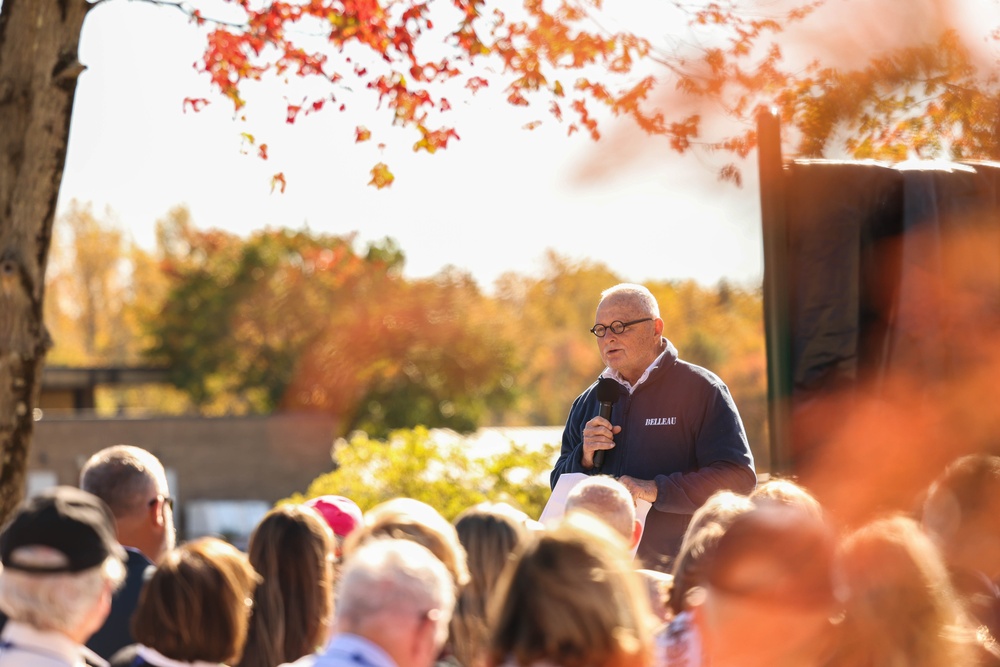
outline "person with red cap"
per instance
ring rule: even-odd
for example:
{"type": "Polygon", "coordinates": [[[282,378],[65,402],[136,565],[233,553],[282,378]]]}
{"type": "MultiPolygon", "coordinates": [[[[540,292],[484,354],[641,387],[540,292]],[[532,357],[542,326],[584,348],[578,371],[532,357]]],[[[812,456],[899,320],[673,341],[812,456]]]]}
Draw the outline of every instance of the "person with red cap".
{"type": "Polygon", "coordinates": [[[364,522],[362,513],[358,505],[348,498],[337,495],[323,495],[307,500],[304,504],[320,514],[333,531],[336,541],[336,556],[339,561],[342,551],[344,542],[349,535],[364,522]]]}

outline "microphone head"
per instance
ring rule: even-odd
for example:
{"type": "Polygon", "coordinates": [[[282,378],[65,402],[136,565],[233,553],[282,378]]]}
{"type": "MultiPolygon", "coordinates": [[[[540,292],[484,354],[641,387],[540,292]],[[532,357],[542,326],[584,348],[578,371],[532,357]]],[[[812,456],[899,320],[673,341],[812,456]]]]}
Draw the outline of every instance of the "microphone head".
{"type": "Polygon", "coordinates": [[[600,378],[597,384],[596,390],[597,398],[599,403],[614,403],[618,400],[620,387],[619,383],[610,378],[600,378]]]}

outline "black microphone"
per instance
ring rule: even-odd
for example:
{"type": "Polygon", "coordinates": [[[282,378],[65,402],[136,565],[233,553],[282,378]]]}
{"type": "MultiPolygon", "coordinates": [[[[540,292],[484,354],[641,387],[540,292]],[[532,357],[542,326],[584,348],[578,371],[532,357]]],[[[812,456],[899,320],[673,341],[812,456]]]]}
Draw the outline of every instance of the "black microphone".
{"type": "MultiPolygon", "coordinates": [[[[619,394],[619,383],[612,379],[608,378],[600,378],[596,388],[597,398],[600,404],[599,416],[610,421],[612,410],[612,405],[617,401],[619,394]]],[[[604,461],[605,450],[599,450],[594,453],[593,461],[594,465],[594,472],[600,472],[604,461]]]]}

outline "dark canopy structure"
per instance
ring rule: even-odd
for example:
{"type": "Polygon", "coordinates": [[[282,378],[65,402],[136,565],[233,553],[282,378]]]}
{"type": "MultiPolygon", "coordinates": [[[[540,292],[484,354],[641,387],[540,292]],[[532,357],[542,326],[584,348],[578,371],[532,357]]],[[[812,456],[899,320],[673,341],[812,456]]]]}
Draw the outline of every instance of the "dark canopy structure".
{"type": "MultiPolygon", "coordinates": [[[[782,161],[777,120],[765,114],[759,123],[762,218],[764,229],[764,301],[768,356],[772,472],[793,472],[808,464],[820,444],[837,425],[828,408],[822,414],[813,408],[835,395],[838,405],[848,410],[857,391],[878,392],[887,382],[903,383],[917,393],[934,384],[957,377],[989,355],[1000,342],[1000,180],[1000,162],[907,162],[895,164],[817,160],[782,161]]],[[[1000,399],[984,397],[983,409],[996,410],[1000,399]]]]}

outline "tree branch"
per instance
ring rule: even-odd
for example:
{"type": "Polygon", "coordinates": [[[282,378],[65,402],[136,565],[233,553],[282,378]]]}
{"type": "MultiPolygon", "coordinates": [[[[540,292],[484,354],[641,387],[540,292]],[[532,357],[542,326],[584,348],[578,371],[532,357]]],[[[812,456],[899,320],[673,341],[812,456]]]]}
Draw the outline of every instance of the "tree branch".
{"type": "MultiPolygon", "coordinates": [[[[207,22],[221,26],[244,29],[248,28],[248,24],[233,22],[211,17],[203,16],[187,3],[183,2],[176,2],[169,0],[130,0],[134,2],[141,2],[156,6],[176,9],[191,19],[200,23],[207,22]]],[[[107,0],[97,0],[98,4],[107,0]]]]}

